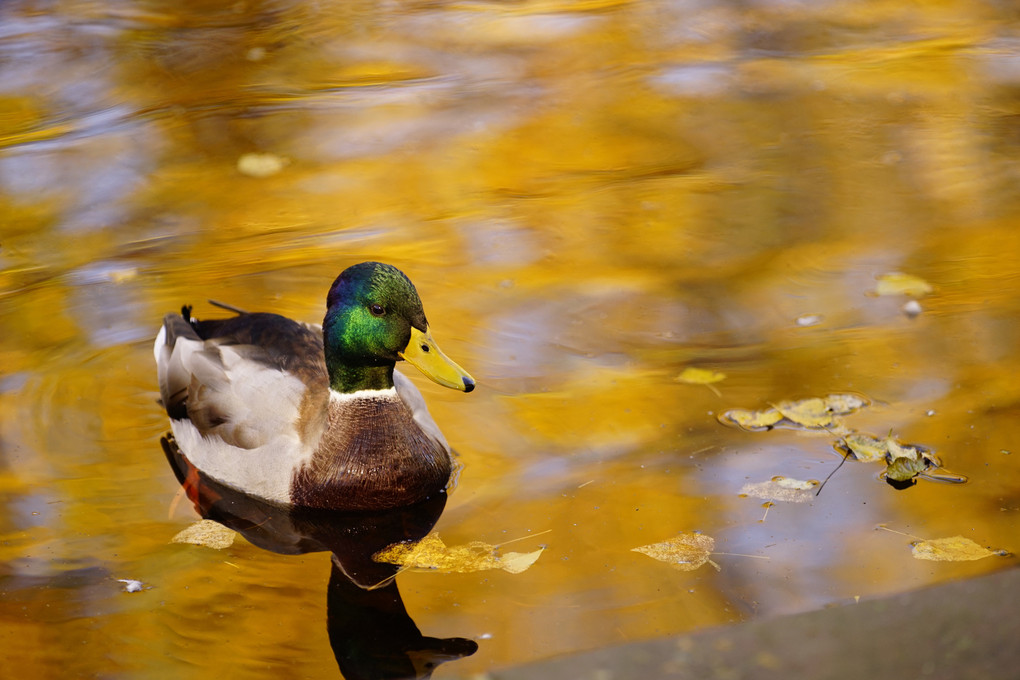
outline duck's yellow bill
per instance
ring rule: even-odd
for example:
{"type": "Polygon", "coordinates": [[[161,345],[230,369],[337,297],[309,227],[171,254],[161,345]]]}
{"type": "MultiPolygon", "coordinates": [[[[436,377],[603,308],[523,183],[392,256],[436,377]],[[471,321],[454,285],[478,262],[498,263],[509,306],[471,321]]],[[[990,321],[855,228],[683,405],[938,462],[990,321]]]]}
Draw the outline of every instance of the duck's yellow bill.
{"type": "Polygon", "coordinates": [[[473,391],[476,382],[467,372],[450,359],[439,349],[428,330],[423,332],[412,327],[410,340],[403,352],[398,352],[399,356],[410,363],[435,382],[443,386],[467,392],[473,391]]]}

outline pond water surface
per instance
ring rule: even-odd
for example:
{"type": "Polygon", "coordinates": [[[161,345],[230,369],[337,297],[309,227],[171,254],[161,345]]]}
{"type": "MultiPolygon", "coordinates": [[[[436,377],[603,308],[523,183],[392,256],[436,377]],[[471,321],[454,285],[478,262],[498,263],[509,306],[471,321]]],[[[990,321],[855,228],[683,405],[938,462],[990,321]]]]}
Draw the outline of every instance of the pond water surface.
{"type": "Polygon", "coordinates": [[[1015,566],[1011,555],[957,562],[919,561],[911,542],[960,536],[995,550],[1020,550],[1020,192],[1020,15],[1007,3],[608,1],[461,2],[115,2],[11,0],[0,5],[0,643],[10,677],[322,678],[339,676],[326,625],[329,553],[280,554],[239,538],[225,550],[169,542],[199,517],[175,496],[179,486],[159,443],[169,424],[159,405],[151,344],[163,314],[192,303],[199,318],[218,315],[207,299],[318,323],[329,284],[345,266],[368,259],[394,263],[416,283],[439,345],[480,382],[472,394],[453,393],[412,374],[464,467],[435,528],[449,546],[480,541],[543,554],[526,572],[402,572],[396,579],[406,612],[425,637],[466,640],[435,674],[450,679],[562,654],[871,598],[1015,566]],[[861,395],[870,405],[843,419],[849,428],[928,447],[964,485],[925,480],[900,491],[882,481],[877,463],[846,462],[808,502],[773,502],[742,492],[773,477],[823,481],[840,463],[831,430],[749,432],[720,424],[721,412],[837,393],[861,395]],[[715,540],[711,563],[685,572],[632,550],[695,530],[715,540]],[[928,293],[876,295],[880,275],[903,271],[931,285],[928,293]],[[689,366],[726,375],[710,386],[677,380],[689,366]]]}

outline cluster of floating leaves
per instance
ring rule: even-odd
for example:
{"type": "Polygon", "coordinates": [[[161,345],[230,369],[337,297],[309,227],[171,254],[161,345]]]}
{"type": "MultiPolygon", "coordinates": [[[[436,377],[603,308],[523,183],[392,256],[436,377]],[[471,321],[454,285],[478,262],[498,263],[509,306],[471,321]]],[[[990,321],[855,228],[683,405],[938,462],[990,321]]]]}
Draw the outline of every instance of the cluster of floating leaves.
{"type": "Polygon", "coordinates": [[[837,431],[842,428],[840,417],[850,414],[868,405],[870,401],[855,394],[833,394],[822,398],[812,398],[795,401],[784,401],[763,410],[731,409],[718,416],[721,423],[748,431],[757,432],[779,428],[809,430],[837,431]]]}
{"type": "MultiPolygon", "coordinates": [[[[718,419],[722,424],[753,432],[759,432],[779,428],[826,432],[839,437],[832,447],[846,459],[867,462],[883,462],[886,466],[883,476],[891,485],[901,488],[911,485],[919,475],[935,480],[959,483],[966,482],[966,477],[942,470],[940,461],[930,449],[919,445],[903,443],[891,435],[882,438],[852,430],[843,423],[842,417],[864,408],[870,403],[866,398],[852,394],[832,394],[825,397],[781,402],[763,410],[731,409],[721,414],[718,419]]],[[[765,498],[759,493],[741,492],[765,498]]]]}
{"type": "Polygon", "coordinates": [[[844,456],[865,462],[884,462],[887,466],[883,476],[894,486],[910,485],[916,477],[921,476],[936,480],[957,483],[965,482],[967,478],[941,469],[941,463],[931,450],[924,446],[902,443],[891,435],[881,438],[858,432],[849,432],[833,445],[834,450],[844,456]]]}

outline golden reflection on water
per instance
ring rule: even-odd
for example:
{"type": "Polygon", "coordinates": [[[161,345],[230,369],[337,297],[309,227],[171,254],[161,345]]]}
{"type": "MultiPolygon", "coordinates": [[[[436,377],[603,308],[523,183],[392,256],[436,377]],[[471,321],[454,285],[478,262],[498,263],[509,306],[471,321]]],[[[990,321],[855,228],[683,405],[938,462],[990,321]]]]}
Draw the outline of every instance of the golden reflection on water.
{"type": "Polygon", "coordinates": [[[158,406],[149,342],[164,312],[211,298],[316,322],[328,284],[346,265],[368,258],[393,262],[415,280],[442,347],[481,382],[468,398],[422,384],[431,409],[465,466],[439,527],[448,543],[498,542],[540,533],[546,552],[525,574],[403,574],[404,605],[426,635],[476,638],[480,651],[436,672],[454,678],[536,658],[886,594],[1004,567],[1012,558],[933,564],[911,558],[908,537],[874,529],[879,524],[925,539],[962,535],[994,548],[1017,550],[1019,259],[1016,17],[1004,9],[960,3],[726,4],[666,2],[386,3],[63,3],[51,11],[17,0],[0,7],[0,495],[0,630],[12,676],[329,676],[337,672],[325,631],[323,555],[279,556],[240,541],[223,553],[167,543],[193,517],[166,513],[176,486],[157,445],[167,425],[158,406]],[[848,390],[868,396],[874,405],[851,417],[855,428],[930,446],[967,485],[924,483],[895,493],[866,464],[845,465],[812,503],[762,505],[738,494],[744,484],[773,478],[824,479],[839,461],[828,440],[789,432],[743,433],[719,426],[720,411],[848,390]],[[694,529],[713,536],[718,551],[770,558],[714,555],[722,569],[678,572],[630,550],[694,529]],[[878,275],[901,269],[933,284],[916,319],[902,313],[903,298],[870,296],[878,275]],[[718,392],[674,380],[690,364],[726,373],[718,392]],[[280,171],[260,178],[241,171],[251,152],[279,159],[280,171]],[[119,578],[139,579],[146,589],[126,594],[119,578]]]}

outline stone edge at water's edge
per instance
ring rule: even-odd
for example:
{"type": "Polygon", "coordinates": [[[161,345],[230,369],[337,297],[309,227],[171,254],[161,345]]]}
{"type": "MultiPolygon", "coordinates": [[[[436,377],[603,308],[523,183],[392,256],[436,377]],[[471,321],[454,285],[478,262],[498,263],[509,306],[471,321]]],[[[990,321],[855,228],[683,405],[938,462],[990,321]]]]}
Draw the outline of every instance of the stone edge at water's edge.
{"type": "Polygon", "coordinates": [[[702,631],[687,635],[612,647],[483,674],[486,680],[639,680],[666,678],[697,680],[761,680],[801,678],[816,680],[866,680],[922,678],[940,680],[959,680],[1020,677],[1020,568],[1011,568],[991,575],[935,586],[882,599],[702,631]]]}

